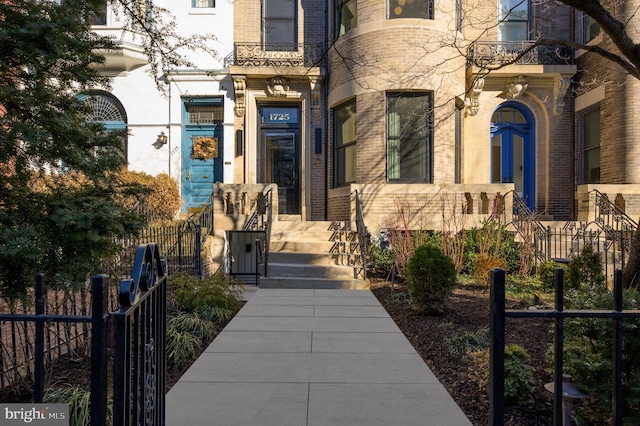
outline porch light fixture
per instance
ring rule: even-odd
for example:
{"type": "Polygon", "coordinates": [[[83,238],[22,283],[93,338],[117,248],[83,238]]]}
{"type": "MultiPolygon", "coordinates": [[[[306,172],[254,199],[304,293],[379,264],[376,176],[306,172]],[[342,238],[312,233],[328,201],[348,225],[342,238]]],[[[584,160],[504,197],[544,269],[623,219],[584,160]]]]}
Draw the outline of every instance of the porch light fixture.
{"type": "Polygon", "coordinates": [[[168,138],[166,134],[165,134],[163,130],[157,137],[156,141],[152,144],[156,149],[159,149],[166,144],[167,144],[168,138]]]}

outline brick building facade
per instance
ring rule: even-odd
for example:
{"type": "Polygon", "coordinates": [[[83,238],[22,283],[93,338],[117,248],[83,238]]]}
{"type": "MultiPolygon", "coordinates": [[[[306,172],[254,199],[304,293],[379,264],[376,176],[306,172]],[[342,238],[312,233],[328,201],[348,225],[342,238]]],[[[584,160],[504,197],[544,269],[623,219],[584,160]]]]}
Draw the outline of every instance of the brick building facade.
{"type": "MultiPolygon", "coordinates": [[[[366,223],[371,232],[393,224],[400,208],[410,212],[412,227],[439,229],[443,226],[443,205],[454,204],[453,212],[471,215],[468,227],[490,214],[496,205],[508,206],[514,193],[541,217],[556,220],[587,219],[592,188],[620,201],[632,216],[640,213],[640,145],[635,141],[638,123],[619,111],[637,111],[638,98],[632,95],[639,82],[603,59],[558,45],[532,47],[532,40],[542,37],[597,43],[610,50],[610,42],[589,19],[560,3],[505,0],[490,2],[478,0],[264,0],[260,2],[241,0],[230,3],[193,1],[190,8],[178,8],[178,20],[192,31],[210,31],[214,21],[219,59],[193,57],[198,69],[173,71],[167,74],[174,98],[158,102],[149,82],[142,82],[141,70],[126,70],[115,78],[114,93],[137,122],[130,124],[131,167],[157,173],[168,169],[180,183],[184,198],[194,181],[188,155],[193,138],[213,138],[219,145],[219,155],[212,163],[214,181],[239,188],[228,193],[243,197],[242,186],[277,184],[278,216],[314,220],[348,220],[354,217],[354,193],[364,201],[366,223]],[[167,121],[172,144],[168,153],[139,144],[137,140],[153,138],[167,121]],[[218,116],[204,134],[187,122],[191,110],[218,116]],[[131,107],[142,98],[154,107],[144,110],[131,107]]],[[[640,0],[632,0],[615,10],[635,26],[633,11],[640,0]]]]}

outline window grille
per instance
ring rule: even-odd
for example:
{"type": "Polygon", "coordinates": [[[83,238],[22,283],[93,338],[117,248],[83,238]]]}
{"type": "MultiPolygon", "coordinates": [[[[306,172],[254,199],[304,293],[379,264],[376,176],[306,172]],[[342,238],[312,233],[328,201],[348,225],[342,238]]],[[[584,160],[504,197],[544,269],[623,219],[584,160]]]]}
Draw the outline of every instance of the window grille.
{"type": "Polygon", "coordinates": [[[126,122],[126,120],[120,109],[114,100],[104,95],[92,95],[87,97],[84,101],[91,109],[88,118],[89,121],[98,122],[126,122]]]}
{"type": "Polygon", "coordinates": [[[214,124],[223,122],[223,105],[216,105],[214,106],[193,106],[189,108],[188,113],[188,124],[214,124]]]}

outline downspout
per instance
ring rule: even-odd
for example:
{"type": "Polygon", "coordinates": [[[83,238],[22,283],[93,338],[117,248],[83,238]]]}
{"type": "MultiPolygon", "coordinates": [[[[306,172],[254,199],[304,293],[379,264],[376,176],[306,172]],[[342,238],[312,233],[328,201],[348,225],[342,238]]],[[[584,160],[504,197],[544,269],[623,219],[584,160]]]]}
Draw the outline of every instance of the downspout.
{"type": "Polygon", "coordinates": [[[328,46],[330,45],[329,34],[329,16],[333,9],[332,0],[327,0],[327,12],[325,16],[324,36],[325,44],[324,48],[325,52],[325,61],[324,65],[325,77],[325,84],[323,85],[325,109],[324,110],[324,124],[325,130],[324,134],[325,144],[324,154],[325,158],[325,171],[324,218],[326,221],[328,217],[328,194],[331,182],[329,162],[329,115],[328,94],[328,90],[330,75],[328,68],[329,57],[328,46]]]}
{"type": "MultiPolygon", "coordinates": [[[[570,219],[575,221],[577,217],[576,212],[576,192],[577,188],[576,169],[576,139],[575,98],[573,95],[576,83],[572,77],[571,88],[570,115],[571,119],[570,152],[570,202],[570,219]]],[[[575,10],[574,8],[571,15],[570,23],[571,39],[574,43],[576,40],[576,33],[575,10]]],[[[575,50],[574,52],[573,62],[575,65],[575,50]]]]}

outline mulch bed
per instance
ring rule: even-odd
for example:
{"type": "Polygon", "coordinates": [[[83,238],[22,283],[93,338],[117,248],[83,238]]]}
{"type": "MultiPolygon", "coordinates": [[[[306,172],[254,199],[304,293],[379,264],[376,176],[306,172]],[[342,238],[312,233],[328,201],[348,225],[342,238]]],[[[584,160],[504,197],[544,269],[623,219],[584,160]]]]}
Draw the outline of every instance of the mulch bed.
{"type": "MultiPolygon", "coordinates": [[[[451,354],[447,345],[447,339],[465,332],[476,332],[489,327],[489,292],[487,288],[473,287],[457,288],[449,300],[446,313],[440,316],[426,316],[416,313],[402,295],[407,289],[401,284],[396,283],[393,290],[390,283],[375,277],[372,281],[372,291],[414,347],[471,421],[474,426],[486,426],[488,422],[488,394],[477,386],[478,365],[473,357],[463,354],[451,354]]],[[[511,319],[506,322],[506,343],[516,343],[522,345],[531,355],[531,365],[535,367],[536,371],[532,397],[529,402],[521,405],[508,407],[505,412],[505,424],[513,426],[536,426],[552,424],[552,397],[544,388],[545,383],[552,381],[545,363],[547,349],[553,338],[549,331],[553,321],[542,319],[511,319]]],[[[523,301],[507,301],[508,309],[528,309],[528,304],[523,301]]]]}

